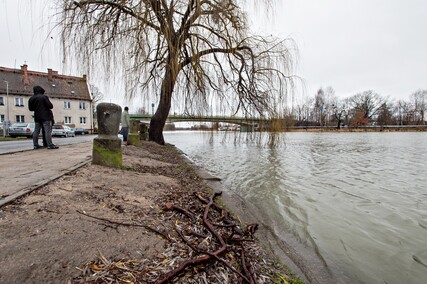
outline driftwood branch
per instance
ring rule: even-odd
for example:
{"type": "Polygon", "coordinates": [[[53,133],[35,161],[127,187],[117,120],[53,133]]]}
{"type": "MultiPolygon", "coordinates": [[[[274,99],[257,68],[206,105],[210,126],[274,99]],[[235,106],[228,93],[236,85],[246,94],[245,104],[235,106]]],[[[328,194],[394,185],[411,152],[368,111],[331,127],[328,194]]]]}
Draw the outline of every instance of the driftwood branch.
{"type": "Polygon", "coordinates": [[[95,216],[91,215],[79,210],[76,210],[76,212],[82,215],[98,220],[103,221],[108,223],[113,224],[124,226],[133,227],[141,227],[153,232],[159,235],[165,239],[169,241],[171,241],[170,237],[163,233],[147,225],[143,224],[127,223],[115,221],[105,218],[95,216]]]}

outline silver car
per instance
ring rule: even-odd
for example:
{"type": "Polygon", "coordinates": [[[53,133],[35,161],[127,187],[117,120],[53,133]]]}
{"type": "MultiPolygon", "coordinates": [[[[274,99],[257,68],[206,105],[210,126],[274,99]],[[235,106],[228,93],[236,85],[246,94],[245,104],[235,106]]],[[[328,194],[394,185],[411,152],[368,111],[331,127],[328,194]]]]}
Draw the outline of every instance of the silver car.
{"type": "Polygon", "coordinates": [[[35,127],[35,123],[13,123],[9,128],[9,136],[13,138],[20,136],[28,137],[28,138],[32,137],[35,127]]]}
{"type": "Polygon", "coordinates": [[[75,132],[69,126],[63,125],[53,125],[52,128],[52,136],[69,137],[75,137],[75,132]]]}

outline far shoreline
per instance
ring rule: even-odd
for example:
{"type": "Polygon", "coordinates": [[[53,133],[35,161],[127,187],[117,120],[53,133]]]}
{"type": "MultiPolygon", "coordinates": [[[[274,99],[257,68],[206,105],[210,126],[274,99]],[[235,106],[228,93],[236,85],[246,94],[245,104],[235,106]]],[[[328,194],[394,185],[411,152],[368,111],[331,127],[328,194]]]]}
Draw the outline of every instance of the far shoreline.
{"type": "Polygon", "coordinates": [[[204,126],[198,127],[197,126],[181,128],[182,127],[174,127],[172,122],[172,124],[166,124],[164,131],[172,132],[175,131],[201,131],[224,132],[272,132],[270,133],[279,132],[427,132],[427,125],[387,125],[379,126],[381,125],[358,126],[342,126],[339,128],[336,126],[297,126],[279,127],[279,129],[269,131],[264,129],[242,130],[238,128],[230,128],[223,130],[218,129],[204,126]]]}
{"type": "Polygon", "coordinates": [[[353,127],[347,127],[347,126],[339,128],[335,127],[327,127],[321,126],[315,127],[311,126],[291,127],[285,130],[285,132],[427,132],[427,125],[411,125],[403,126],[375,126],[353,127]]]}

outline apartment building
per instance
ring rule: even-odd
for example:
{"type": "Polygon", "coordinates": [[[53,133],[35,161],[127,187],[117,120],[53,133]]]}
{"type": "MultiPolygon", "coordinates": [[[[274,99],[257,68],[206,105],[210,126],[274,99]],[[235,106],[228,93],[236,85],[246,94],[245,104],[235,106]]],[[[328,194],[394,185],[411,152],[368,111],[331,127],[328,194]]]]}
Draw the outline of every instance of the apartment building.
{"type": "Polygon", "coordinates": [[[53,111],[55,123],[68,125],[71,127],[82,128],[92,130],[93,126],[93,117],[92,98],[88,87],[86,75],[79,77],[60,75],[58,72],[51,69],[47,69],[47,73],[28,70],[28,66],[24,63],[19,70],[0,66],[0,122],[3,124],[19,122],[33,122],[33,112],[28,111],[28,100],[33,94],[33,87],[39,85],[45,89],[45,95],[47,95],[54,106],[53,111]]]}

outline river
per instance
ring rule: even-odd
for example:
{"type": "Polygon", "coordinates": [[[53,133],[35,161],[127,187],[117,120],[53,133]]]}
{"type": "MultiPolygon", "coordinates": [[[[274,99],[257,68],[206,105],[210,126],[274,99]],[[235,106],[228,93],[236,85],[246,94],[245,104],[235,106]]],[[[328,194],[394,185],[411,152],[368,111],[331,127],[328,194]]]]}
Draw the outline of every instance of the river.
{"type": "Polygon", "coordinates": [[[358,133],[279,133],[273,139],[267,134],[217,132],[176,132],[165,132],[165,141],[174,144],[190,157],[195,162],[222,179],[227,187],[246,201],[253,204],[265,215],[279,238],[282,232],[289,232],[302,244],[313,249],[324,264],[342,282],[363,283],[427,283],[427,133],[403,133],[399,132],[387,133],[370,132],[358,133]]]}

